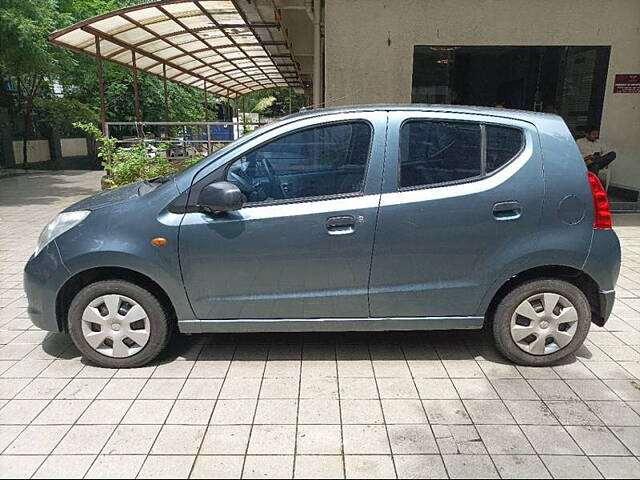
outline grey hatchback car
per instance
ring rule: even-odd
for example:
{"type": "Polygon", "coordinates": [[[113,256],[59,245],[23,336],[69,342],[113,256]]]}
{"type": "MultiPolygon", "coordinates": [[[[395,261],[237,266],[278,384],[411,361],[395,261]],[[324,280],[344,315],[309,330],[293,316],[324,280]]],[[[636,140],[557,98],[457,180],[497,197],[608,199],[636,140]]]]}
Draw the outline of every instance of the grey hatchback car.
{"type": "Polygon", "coordinates": [[[613,230],[606,194],[596,175],[588,173],[569,130],[559,116],[488,108],[418,105],[378,105],[316,110],[291,116],[261,128],[218,151],[174,177],[157,178],[104,192],[71,205],[45,228],[25,269],[25,284],[32,323],[48,331],[67,332],[87,359],[106,367],[134,367],[148,363],[161,352],[176,329],[185,333],[215,332],[479,329],[486,325],[500,351],[515,363],[537,366],[552,364],[576,351],[585,340],[591,324],[604,325],[612,309],[620,261],[620,244],[613,230]]]}

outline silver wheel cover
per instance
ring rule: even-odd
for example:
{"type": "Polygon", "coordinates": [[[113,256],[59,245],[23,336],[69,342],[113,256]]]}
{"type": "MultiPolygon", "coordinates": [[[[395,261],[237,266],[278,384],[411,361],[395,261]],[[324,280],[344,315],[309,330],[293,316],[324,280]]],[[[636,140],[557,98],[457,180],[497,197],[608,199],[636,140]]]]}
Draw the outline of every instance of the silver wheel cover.
{"type": "Polygon", "coordinates": [[[547,355],[555,352],[567,346],[575,336],[578,324],[578,313],[573,304],[564,296],[551,292],[545,292],[530,296],[517,307],[512,315],[510,329],[512,339],[521,350],[533,355],[547,355]]]}
{"type": "Polygon", "coordinates": [[[89,303],[82,313],[82,333],[87,343],[97,352],[109,357],[120,358],[130,357],[142,350],[149,340],[150,334],[150,322],[147,314],[140,304],[128,297],[118,294],[110,294],[98,297],[89,303]]]}

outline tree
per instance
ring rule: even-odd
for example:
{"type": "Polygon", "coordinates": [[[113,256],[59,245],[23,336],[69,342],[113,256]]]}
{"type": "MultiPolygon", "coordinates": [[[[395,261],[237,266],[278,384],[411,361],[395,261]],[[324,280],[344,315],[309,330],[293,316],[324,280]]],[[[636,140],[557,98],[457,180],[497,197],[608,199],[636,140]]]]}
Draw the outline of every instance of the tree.
{"type": "Polygon", "coordinates": [[[0,78],[9,78],[15,81],[16,91],[16,103],[23,115],[23,165],[27,167],[27,142],[32,133],[32,117],[35,98],[41,93],[47,83],[69,63],[70,58],[66,52],[47,43],[46,35],[61,25],[68,23],[70,19],[58,11],[56,3],[52,0],[3,0],[0,4],[0,61],[0,78]]]}

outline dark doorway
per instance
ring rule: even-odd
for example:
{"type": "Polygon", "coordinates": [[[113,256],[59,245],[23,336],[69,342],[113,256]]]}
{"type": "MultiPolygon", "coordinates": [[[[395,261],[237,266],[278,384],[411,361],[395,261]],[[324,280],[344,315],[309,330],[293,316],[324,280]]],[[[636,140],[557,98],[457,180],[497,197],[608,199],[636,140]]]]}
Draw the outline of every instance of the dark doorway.
{"type": "Polygon", "coordinates": [[[415,46],[413,62],[412,103],[435,103],[492,106],[557,113],[563,117],[575,136],[581,136],[588,125],[600,125],[610,51],[609,46],[573,46],[559,47],[517,46],[458,46],[454,47],[430,46],[415,46]]]}

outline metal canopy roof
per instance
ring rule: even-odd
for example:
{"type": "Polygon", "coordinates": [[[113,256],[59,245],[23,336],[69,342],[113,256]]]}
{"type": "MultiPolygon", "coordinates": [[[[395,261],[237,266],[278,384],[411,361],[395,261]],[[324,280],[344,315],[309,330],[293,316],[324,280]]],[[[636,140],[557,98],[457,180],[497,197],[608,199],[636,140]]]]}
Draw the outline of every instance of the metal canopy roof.
{"type": "Polygon", "coordinates": [[[298,70],[277,23],[265,23],[259,16],[252,19],[237,6],[238,0],[161,0],[116,10],[81,22],[51,34],[47,39],[54,44],[89,54],[159,76],[166,74],[167,79],[219,95],[233,98],[254,91],[274,87],[301,87],[298,70]],[[96,54],[98,38],[100,43],[96,54]]]}

